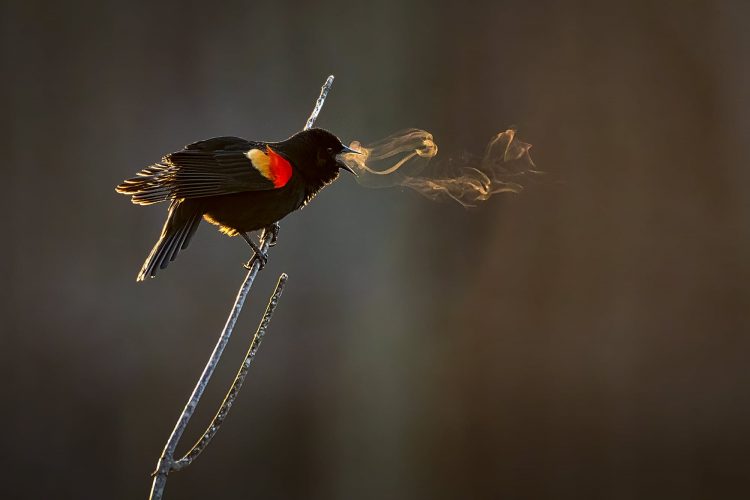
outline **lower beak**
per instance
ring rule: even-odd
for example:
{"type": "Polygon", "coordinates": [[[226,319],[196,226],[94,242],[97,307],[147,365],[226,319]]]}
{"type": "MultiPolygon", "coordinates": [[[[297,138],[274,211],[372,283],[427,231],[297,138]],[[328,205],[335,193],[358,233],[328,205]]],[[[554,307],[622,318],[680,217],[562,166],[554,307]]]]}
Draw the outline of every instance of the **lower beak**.
{"type": "Polygon", "coordinates": [[[339,161],[338,164],[340,169],[343,169],[349,172],[355,176],[358,176],[358,174],[351,168],[347,165],[341,161],[339,161]]]}

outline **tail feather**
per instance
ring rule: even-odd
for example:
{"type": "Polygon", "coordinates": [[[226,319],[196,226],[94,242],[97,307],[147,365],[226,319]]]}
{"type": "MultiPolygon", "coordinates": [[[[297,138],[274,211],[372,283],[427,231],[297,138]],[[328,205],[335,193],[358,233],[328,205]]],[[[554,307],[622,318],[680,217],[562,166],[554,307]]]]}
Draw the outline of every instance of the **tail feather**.
{"type": "MultiPolygon", "coordinates": [[[[170,246],[167,255],[165,255],[165,263],[168,257],[169,262],[174,261],[178,252],[180,251],[184,236],[189,229],[189,221],[187,225],[186,223],[178,232],[173,242],[170,246]]],[[[161,264],[165,266],[166,268],[166,264],[161,264]]]]}
{"type": "MultiPolygon", "coordinates": [[[[201,218],[201,213],[192,213],[188,219],[187,223],[180,228],[174,240],[174,244],[170,246],[168,253],[165,255],[165,261],[168,254],[169,262],[174,261],[179,251],[180,251],[186,248],[189,240],[189,236],[191,236],[197,228],[201,218]]],[[[162,264],[162,269],[166,267],[166,263],[162,264]]]]}
{"type": "Polygon", "coordinates": [[[202,212],[190,203],[188,207],[184,201],[174,201],[170,207],[168,217],[160,237],[144,263],[137,277],[137,281],[142,281],[147,277],[154,277],[159,269],[165,269],[171,261],[174,261],[179,251],[185,249],[200,223],[202,216],[202,212]]]}

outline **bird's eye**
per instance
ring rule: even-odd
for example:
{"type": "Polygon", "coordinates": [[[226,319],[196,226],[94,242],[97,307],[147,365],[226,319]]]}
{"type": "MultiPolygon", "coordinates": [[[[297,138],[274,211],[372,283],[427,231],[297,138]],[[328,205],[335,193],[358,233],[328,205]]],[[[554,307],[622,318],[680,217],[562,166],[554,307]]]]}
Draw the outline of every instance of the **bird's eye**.
{"type": "Polygon", "coordinates": [[[333,148],[332,147],[328,147],[327,150],[327,151],[329,154],[333,152],[333,148]]]}

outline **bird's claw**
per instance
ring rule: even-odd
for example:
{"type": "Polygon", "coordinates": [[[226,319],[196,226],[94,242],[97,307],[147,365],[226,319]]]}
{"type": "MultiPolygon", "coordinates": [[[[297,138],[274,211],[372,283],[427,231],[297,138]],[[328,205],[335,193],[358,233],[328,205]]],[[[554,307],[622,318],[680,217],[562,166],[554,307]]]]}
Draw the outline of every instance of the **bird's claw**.
{"type": "Polygon", "coordinates": [[[278,223],[274,223],[266,228],[264,229],[266,235],[269,231],[271,234],[271,238],[269,246],[275,246],[277,242],[280,229],[280,225],[278,223]]]}
{"type": "Polygon", "coordinates": [[[248,242],[254,252],[254,254],[247,263],[243,264],[244,267],[249,270],[251,269],[253,265],[255,260],[258,259],[260,263],[260,267],[259,270],[262,270],[268,262],[268,253],[261,251],[260,247],[248,239],[248,242]]]}
{"type": "MultiPolygon", "coordinates": [[[[268,262],[268,253],[262,251],[259,245],[252,241],[252,239],[244,232],[239,233],[252,249],[254,254],[248,262],[242,265],[247,269],[250,270],[257,259],[260,265],[259,270],[262,270],[268,262]]],[[[266,239],[270,234],[270,239],[268,242],[268,247],[275,245],[277,240],[280,227],[278,223],[274,223],[264,228],[264,231],[260,241],[265,244],[266,239]]]]}
{"type": "Polygon", "coordinates": [[[243,264],[243,267],[249,270],[251,270],[254,263],[257,258],[260,263],[259,270],[262,270],[268,262],[268,256],[266,253],[256,252],[250,259],[249,261],[243,264]]]}

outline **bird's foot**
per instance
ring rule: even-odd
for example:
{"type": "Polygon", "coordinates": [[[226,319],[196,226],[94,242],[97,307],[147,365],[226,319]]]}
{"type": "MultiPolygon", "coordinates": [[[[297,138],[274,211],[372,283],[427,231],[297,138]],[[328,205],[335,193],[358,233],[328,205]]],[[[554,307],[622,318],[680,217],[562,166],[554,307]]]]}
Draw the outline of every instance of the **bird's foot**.
{"type": "Polygon", "coordinates": [[[268,262],[268,258],[267,254],[261,253],[257,253],[251,257],[249,261],[243,264],[243,267],[248,270],[251,270],[256,259],[258,259],[260,263],[259,270],[262,270],[268,262]]]}
{"type": "Polygon", "coordinates": [[[270,231],[271,237],[270,241],[269,246],[274,246],[277,242],[280,229],[280,225],[276,222],[265,228],[264,229],[264,238],[270,231]]]}
{"type": "Polygon", "coordinates": [[[268,254],[261,251],[260,247],[249,239],[246,240],[251,247],[254,252],[254,254],[247,263],[243,264],[244,267],[249,270],[251,269],[253,265],[255,260],[258,259],[260,263],[260,267],[259,270],[262,270],[268,262],[268,254]]]}

